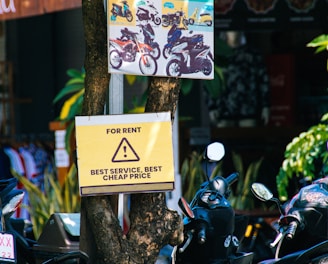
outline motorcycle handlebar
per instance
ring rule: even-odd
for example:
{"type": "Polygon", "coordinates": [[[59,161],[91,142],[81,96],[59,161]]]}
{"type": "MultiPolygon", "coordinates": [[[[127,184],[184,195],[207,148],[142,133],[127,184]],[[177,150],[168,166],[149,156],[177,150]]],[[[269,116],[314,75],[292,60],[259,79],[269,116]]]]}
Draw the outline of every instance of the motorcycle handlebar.
{"type": "Polygon", "coordinates": [[[296,221],[292,221],[289,225],[287,230],[286,231],[286,238],[289,240],[293,239],[294,236],[298,226],[298,222],[296,221]]]}
{"type": "Polygon", "coordinates": [[[236,182],[239,176],[239,174],[237,173],[233,173],[227,177],[226,180],[227,184],[230,185],[231,185],[235,182],[236,182]]]}

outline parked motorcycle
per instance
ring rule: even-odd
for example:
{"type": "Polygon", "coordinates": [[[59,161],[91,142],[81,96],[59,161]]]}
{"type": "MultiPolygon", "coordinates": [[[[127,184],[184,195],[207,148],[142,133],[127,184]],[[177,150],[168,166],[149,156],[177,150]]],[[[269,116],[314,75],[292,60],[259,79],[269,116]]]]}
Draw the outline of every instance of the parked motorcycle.
{"type": "Polygon", "coordinates": [[[253,183],[251,189],[255,196],[262,201],[270,201],[276,203],[281,213],[281,217],[276,224],[277,236],[270,246],[275,249],[275,258],[262,261],[260,263],[265,264],[278,263],[280,264],[285,263],[310,264],[328,263],[328,227],[327,223],[328,217],[327,213],[328,187],[328,177],[326,177],[315,181],[311,184],[302,188],[289,202],[282,206],[278,199],[273,197],[273,195],[262,183],[253,183]]]}
{"type": "MultiPolygon", "coordinates": [[[[202,48],[203,46],[203,35],[201,34],[197,34],[189,36],[182,36],[182,31],[183,29],[176,24],[174,24],[170,29],[168,32],[167,38],[167,42],[164,46],[163,51],[163,56],[166,60],[170,55],[173,47],[180,44],[184,42],[188,43],[189,47],[202,48]]],[[[188,33],[192,35],[192,31],[188,33]]]]}
{"type": "Polygon", "coordinates": [[[0,256],[0,263],[34,264],[45,264],[60,263],[65,264],[82,263],[87,263],[89,257],[83,252],[77,250],[61,253],[59,248],[57,249],[58,253],[53,256],[49,256],[49,252],[39,251],[39,252],[43,257],[43,261],[36,257],[36,252],[34,248],[39,243],[34,238],[32,234],[31,224],[27,219],[15,218],[12,217],[23,200],[24,196],[24,191],[20,189],[16,189],[17,183],[18,182],[16,178],[9,178],[11,179],[0,180],[0,208],[1,222],[0,226],[1,230],[0,237],[0,245],[1,249],[0,256]]]}
{"type": "Polygon", "coordinates": [[[173,77],[181,76],[181,74],[185,74],[201,72],[206,76],[212,74],[214,58],[210,50],[210,46],[206,45],[199,47],[191,44],[187,42],[182,42],[172,47],[170,58],[167,64],[166,68],[166,72],[168,76],[175,76],[173,77]]]}
{"type": "Polygon", "coordinates": [[[156,8],[152,4],[145,7],[138,7],[136,15],[139,21],[154,21],[152,22],[156,25],[160,25],[161,23],[161,18],[157,15],[159,14],[156,8]]]}
{"type": "Polygon", "coordinates": [[[149,75],[154,75],[157,71],[157,63],[151,54],[153,50],[151,46],[138,40],[138,33],[130,31],[126,28],[121,30],[121,37],[116,39],[110,39],[109,43],[110,43],[111,50],[109,54],[109,58],[110,64],[114,69],[119,69],[122,65],[123,61],[128,62],[134,62],[138,53],[140,54],[139,64],[139,68],[142,74],[149,75]]]}
{"type": "Polygon", "coordinates": [[[136,26],[142,27],[141,28],[141,30],[144,37],[144,43],[149,45],[151,48],[150,54],[152,55],[154,59],[158,59],[160,57],[161,51],[159,45],[155,40],[154,42],[155,37],[155,33],[152,27],[149,23],[144,24],[142,23],[141,23],[136,26]]]}
{"type": "MultiPolygon", "coordinates": [[[[237,264],[252,264],[253,253],[238,252],[239,240],[243,235],[244,229],[240,228],[238,234],[236,232],[237,228],[235,228],[236,215],[228,200],[230,192],[230,185],[234,183],[238,177],[238,173],[234,173],[226,178],[220,176],[210,179],[206,172],[208,180],[202,184],[189,205],[182,196],[179,201],[179,206],[186,217],[183,219],[184,227],[184,240],[182,244],[174,248],[172,256],[172,263],[182,263],[186,264],[199,263],[205,264],[216,263],[221,264],[226,263],[237,264]]],[[[216,142],[207,146],[204,155],[206,170],[208,162],[215,162],[221,160],[224,155],[224,146],[220,143],[216,142]]],[[[238,222],[239,228],[242,224],[242,222],[238,222]]],[[[246,226],[245,220],[242,226],[246,226]]]]}
{"type": "Polygon", "coordinates": [[[114,3],[112,3],[112,7],[111,11],[112,15],[112,20],[115,20],[117,16],[124,17],[125,17],[128,22],[130,22],[133,20],[133,16],[132,13],[129,8],[128,2],[124,0],[125,1],[121,1],[121,5],[114,3]]]}

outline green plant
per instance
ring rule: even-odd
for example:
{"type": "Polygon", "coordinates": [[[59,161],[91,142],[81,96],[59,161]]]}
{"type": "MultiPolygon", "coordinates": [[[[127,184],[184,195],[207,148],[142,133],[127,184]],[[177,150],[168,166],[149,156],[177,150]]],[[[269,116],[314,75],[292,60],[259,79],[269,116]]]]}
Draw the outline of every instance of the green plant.
{"type": "MultiPolygon", "coordinates": [[[[315,52],[316,54],[326,50],[328,49],[328,35],[324,34],[320,35],[315,38],[307,44],[307,47],[315,48],[315,52]]],[[[328,59],[327,61],[327,65],[326,68],[328,72],[328,59]]]]}
{"type": "Polygon", "coordinates": [[[253,162],[248,166],[246,170],[245,170],[242,158],[240,154],[233,152],[232,154],[232,158],[235,169],[239,174],[237,185],[229,200],[234,209],[241,210],[251,210],[255,208],[254,201],[254,197],[251,192],[251,184],[256,181],[258,177],[260,168],[263,162],[263,158],[253,162]]]}
{"type": "MultiPolygon", "coordinates": [[[[312,180],[327,174],[327,166],[328,154],[327,150],[328,132],[328,113],[325,113],[318,124],[311,127],[305,132],[300,133],[300,135],[292,140],[287,146],[284,155],[284,160],[277,176],[276,179],[279,198],[283,201],[288,200],[288,187],[292,178],[300,178],[302,177],[308,180],[312,180]]],[[[323,34],[315,38],[307,44],[307,47],[315,48],[315,54],[319,53],[328,49],[328,35],[323,34]]],[[[328,60],[327,62],[327,71],[328,69],[328,60]]]]}
{"type": "Polygon", "coordinates": [[[75,213],[80,211],[80,200],[77,176],[76,167],[72,166],[69,171],[63,186],[60,185],[55,174],[51,171],[46,170],[44,174],[44,185],[42,189],[35,183],[13,170],[12,173],[23,185],[28,194],[29,204],[21,205],[26,207],[30,214],[32,225],[33,223],[33,231],[36,238],[40,236],[44,226],[51,215],[51,214],[60,212],[69,213],[75,213]]]}
{"type": "Polygon", "coordinates": [[[284,155],[284,160],[276,178],[279,197],[282,201],[288,200],[288,191],[287,191],[290,180],[295,177],[300,178],[302,177],[311,180],[321,177],[327,173],[327,169],[328,153],[327,149],[328,135],[328,113],[321,118],[320,123],[309,128],[306,132],[302,132],[299,136],[294,138],[287,146],[284,155]]]}

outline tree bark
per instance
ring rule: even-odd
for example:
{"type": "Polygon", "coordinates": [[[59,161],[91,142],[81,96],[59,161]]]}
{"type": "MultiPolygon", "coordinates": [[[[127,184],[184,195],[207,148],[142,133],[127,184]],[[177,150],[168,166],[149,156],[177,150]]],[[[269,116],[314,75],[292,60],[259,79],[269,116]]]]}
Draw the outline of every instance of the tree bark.
{"type": "MultiPolygon", "coordinates": [[[[175,245],[182,242],[182,222],[177,212],[169,210],[166,206],[165,193],[135,194],[131,196],[131,210],[130,215],[131,227],[126,237],[123,233],[114,210],[115,204],[111,203],[111,196],[105,196],[83,197],[81,207],[81,225],[80,248],[90,256],[90,263],[97,264],[118,263],[122,264],[137,263],[154,263],[161,248],[167,244],[175,245]]],[[[86,72],[85,85],[85,91],[82,115],[103,115],[110,77],[108,73],[107,48],[107,20],[102,0],[82,0],[83,21],[86,44],[85,67],[86,72]]],[[[173,120],[180,88],[180,83],[178,79],[168,78],[153,78],[149,87],[149,95],[146,106],[146,112],[152,112],[171,111],[173,120]]]]}

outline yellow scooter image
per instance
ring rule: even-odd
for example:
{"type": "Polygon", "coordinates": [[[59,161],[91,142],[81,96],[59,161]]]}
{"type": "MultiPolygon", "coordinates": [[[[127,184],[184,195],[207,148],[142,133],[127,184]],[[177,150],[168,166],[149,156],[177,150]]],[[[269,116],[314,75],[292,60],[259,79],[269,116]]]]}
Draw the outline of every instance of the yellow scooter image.
{"type": "Polygon", "coordinates": [[[205,6],[205,7],[200,14],[198,7],[197,9],[196,7],[195,9],[191,16],[189,17],[188,22],[189,25],[200,25],[204,24],[208,26],[212,26],[213,20],[211,15],[209,11],[211,11],[208,9],[212,8],[213,10],[213,7],[209,6],[205,6]]]}

